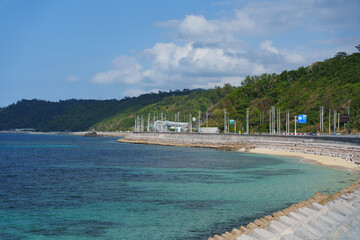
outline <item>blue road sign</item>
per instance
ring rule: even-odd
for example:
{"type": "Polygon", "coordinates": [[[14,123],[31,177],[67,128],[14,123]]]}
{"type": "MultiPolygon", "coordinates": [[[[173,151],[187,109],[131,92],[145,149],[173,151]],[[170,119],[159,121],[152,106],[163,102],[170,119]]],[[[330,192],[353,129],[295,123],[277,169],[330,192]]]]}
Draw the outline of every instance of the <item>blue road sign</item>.
{"type": "Polygon", "coordinates": [[[307,115],[298,115],[298,123],[307,123],[307,115]]]}

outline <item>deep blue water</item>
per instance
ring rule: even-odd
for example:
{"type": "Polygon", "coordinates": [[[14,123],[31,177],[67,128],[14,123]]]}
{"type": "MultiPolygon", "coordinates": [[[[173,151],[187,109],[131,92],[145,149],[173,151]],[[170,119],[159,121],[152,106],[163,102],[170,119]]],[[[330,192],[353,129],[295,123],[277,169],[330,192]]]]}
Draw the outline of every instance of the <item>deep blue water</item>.
{"type": "Polygon", "coordinates": [[[115,138],[88,138],[77,136],[31,135],[16,135],[0,134],[0,239],[193,239],[206,239],[216,233],[220,234],[258,218],[289,206],[294,202],[305,200],[313,195],[316,191],[333,193],[351,184],[357,178],[349,173],[315,165],[303,164],[295,159],[234,152],[218,151],[211,149],[171,147],[117,143],[115,138]]]}

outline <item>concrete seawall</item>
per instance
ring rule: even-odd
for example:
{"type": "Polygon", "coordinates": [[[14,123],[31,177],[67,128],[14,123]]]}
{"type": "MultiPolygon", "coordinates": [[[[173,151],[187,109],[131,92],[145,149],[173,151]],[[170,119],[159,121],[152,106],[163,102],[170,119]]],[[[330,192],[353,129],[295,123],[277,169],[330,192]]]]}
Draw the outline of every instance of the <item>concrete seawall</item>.
{"type": "Polygon", "coordinates": [[[222,134],[208,134],[186,133],[134,133],[126,136],[118,141],[131,143],[176,146],[187,147],[203,147],[214,148],[222,150],[230,150],[250,152],[253,149],[258,148],[284,151],[327,156],[341,158],[349,162],[360,165],[360,137],[333,136],[291,136],[257,135],[222,134]]]}
{"type": "Polygon", "coordinates": [[[342,143],[354,145],[360,145],[360,136],[334,136],[334,137],[325,135],[323,136],[295,136],[273,135],[251,135],[229,134],[212,134],[200,133],[202,134],[194,133],[148,133],[145,132],[141,133],[133,133],[128,136],[135,139],[138,138],[165,139],[169,139],[181,141],[194,142],[199,141],[212,143],[216,144],[227,143],[252,142],[257,142],[261,141],[266,142],[277,142],[300,143],[334,143],[338,144],[342,143]]]}

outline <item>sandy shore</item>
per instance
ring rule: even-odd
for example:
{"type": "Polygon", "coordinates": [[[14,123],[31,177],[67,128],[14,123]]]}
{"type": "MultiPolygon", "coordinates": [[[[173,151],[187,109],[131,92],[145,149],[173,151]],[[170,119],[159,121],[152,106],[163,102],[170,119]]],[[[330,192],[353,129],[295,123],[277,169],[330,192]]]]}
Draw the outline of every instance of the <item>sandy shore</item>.
{"type": "Polygon", "coordinates": [[[324,155],[320,155],[310,154],[298,152],[292,152],[283,150],[279,150],[262,148],[256,148],[252,149],[249,149],[247,152],[259,154],[263,154],[281,156],[293,157],[303,159],[305,163],[314,163],[331,167],[335,167],[338,168],[355,170],[359,171],[360,169],[358,165],[352,162],[347,161],[344,159],[339,157],[335,157],[324,155]]]}

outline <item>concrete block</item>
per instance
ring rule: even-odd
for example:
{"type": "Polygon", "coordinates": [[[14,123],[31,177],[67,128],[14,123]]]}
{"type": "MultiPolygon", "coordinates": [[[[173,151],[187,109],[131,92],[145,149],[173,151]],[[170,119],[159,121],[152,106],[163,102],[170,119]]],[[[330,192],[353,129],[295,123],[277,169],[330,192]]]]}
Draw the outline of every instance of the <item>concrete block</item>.
{"type": "Polygon", "coordinates": [[[318,217],[318,221],[319,221],[324,224],[328,226],[328,227],[332,227],[337,225],[339,223],[325,215],[322,215],[318,217]]]}
{"type": "Polygon", "coordinates": [[[344,195],[344,194],[340,196],[340,198],[346,200],[348,202],[352,202],[356,200],[357,200],[357,196],[353,194],[344,195]]]}
{"type": "Polygon", "coordinates": [[[245,234],[243,234],[241,235],[234,240],[259,240],[255,238],[245,234]]]}
{"type": "Polygon", "coordinates": [[[282,236],[280,240],[304,240],[300,238],[295,235],[291,234],[283,236],[282,236]]]}
{"type": "Polygon", "coordinates": [[[283,216],[279,218],[278,221],[279,222],[285,225],[290,227],[298,224],[302,222],[301,221],[297,221],[291,218],[286,216],[283,216]]]}
{"type": "Polygon", "coordinates": [[[307,232],[308,232],[317,237],[321,237],[322,235],[323,234],[309,225],[305,223],[302,223],[299,227],[298,229],[302,229],[307,232]]]}
{"type": "Polygon", "coordinates": [[[358,209],[360,208],[360,202],[353,202],[353,204],[352,205],[358,209]]]}
{"type": "Polygon", "coordinates": [[[273,217],[268,215],[263,218],[268,221],[274,220],[273,219],[273,217]]]}
{"type": "Polygon", "coordinates": [[[266,229],[266,230],[275,234],[276,235],[280,235],[282,236],[288,234],[293,234],[293,230],[291,228],[284,225],[277,221],[271,221],[269,225],[266,229]]]}
{"type": "Polygon", "coordinates": [[[339,215],[343,216],[344,217],[351,214],[351,213],[352,212],[347,209],[338,205],[330,204],[329,203],[329,207],[331,210],[339,215]]]}
{"type": "Polygon", "coordinates": [[[315,202],[316,203],[313,203],[310,207],[310,209],[317,211],[325,210],[326,208],[326,207],[320,204],[315,202]]]}
{"type": "Polygon", "coordinates": [[[330,208],[330,210],[326,212],[325,216],[326,216],[333,220],[337,222],[343,222],[347,219],[343,216],[338,214],[332,210],[330,208]]]}
{"type": "Polygon", "coordinates": [[[312,220],[311,218],[307,224],[319,232],[323,232],[327,230],[328,228],[329,230],[329,226],[325,224],[324,224],[320,221],[317,219],[312,218],[312,220]]]}
{"type": "Polygon", "coordinates": [[[269,240],[273,239],[275,240],[275,234],[272,233],[264,229],[254,229],[251,234],[251,236],[257,239],[262,240],[269,240]]]}
{"type": "Polygon", "coordinates": [[[221,235],[222,238],[226,240],[231,238],[232,237],[230,233],[229,232],[225,232],[225,233],[221,235]]]}
{"type": "Polygon", "coordinates": [[[350,211],[351,212],[356,211],[356,208],[349,203],[341,201],[336,201],[335,205],[338,206],[340,206],[350,211]]]}
{"type": "Polygon", "coordinates": [[[306,240],[304,239],[309,240],[318,239],[318,237],[305,230],[301,228],[298,228],[294,233],[295,236],[301,239],[306,240]]]}
{"type": "Polygon", "coordinates": [[[293,219],[297,221],[305,222],[309,219],[308,218],[302,215],[298,214],[294,212],[290,213],[289,213],[288,217],[293,219]]]}
{"type": "Polygon", "coordinates": [[[216,235],[214,236],[214,240],[224,240],[224,238],[220,237],[222,236],[216,235]]]}
{"type": "Polygon", "coordinates": [[[241,231],[235,228],[231,231],[232,236],[240,235],[241,233],[241,231]]]}
{"type": "Polygon", "coordinates": [[[308,217],[314,216],[318,211],[316,211],[312,209],[305,207],[301,208],[299,208],[297,212],[298,214],[308,217]]]}

